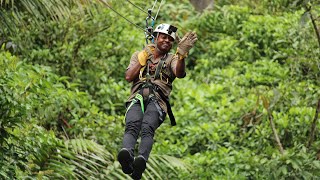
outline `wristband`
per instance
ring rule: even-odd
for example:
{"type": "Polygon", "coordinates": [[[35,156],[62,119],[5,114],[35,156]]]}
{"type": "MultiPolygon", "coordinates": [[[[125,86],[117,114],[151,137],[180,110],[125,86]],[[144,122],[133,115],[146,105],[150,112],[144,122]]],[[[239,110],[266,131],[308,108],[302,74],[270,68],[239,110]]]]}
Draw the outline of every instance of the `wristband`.
{"type": "Polygon", "coordinates": [[[178,49],[176,52],[176,55],[178,55],[178,60],[180,60],[185,59],[188,55],[188,51],[187,53],[183,55],[178,52],[178,49]]]}

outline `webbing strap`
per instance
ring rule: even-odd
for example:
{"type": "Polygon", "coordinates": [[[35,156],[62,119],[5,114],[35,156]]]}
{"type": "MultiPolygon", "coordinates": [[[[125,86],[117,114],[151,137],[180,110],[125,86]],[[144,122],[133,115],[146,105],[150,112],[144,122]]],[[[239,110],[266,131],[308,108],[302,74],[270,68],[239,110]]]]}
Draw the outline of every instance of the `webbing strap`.
{"type": "Polygon", "coordinates": [[[139,78],[139,79],[143,81],[144,80],[147,78],[143,78],[143,71],[144,71],[146,66],[144,66],[140,69],[139,78]]]}
{"type": "Polygon", "coordinates": [[[162,68],[167,56],[167,53],[166,55],[162,57],[156,69],[156,70],[154,78],[155,79],[159,78],[159,75],[162,69],[162,68]]]}
{"type": "Polygon", "coordinates": [[[135,98],[131,101],[130,105],[129,105],[125,114],[125,118],[126,116],[128,111],[132,106],[134,104],[138,101],[140,101],[141,109],[144,114],[144,104],[142,95],[138,93],[139,94],[136,94],[135,98]]]}
{"type": "Polygon", "coordinates": [[[166,98],[166,97],[160,89],[158,92],[161,98],[163,99],[167,106],[167,109],[168,115],[170,119],[171,125],[174,126],[176,125],[175,117],[174,117],[171,106],[169,102],[168,98],[166,98]]]}
{"type": "MultiPolygon", "coordinates": [[[[147,60],[147,65],[142,67],[141,68],[139,74],[139,78],[141,81],[145,81],[145,80],[149,81],[151,78],[150,74],[149,73],[150,69],[149,71],[149,66],[151,62],[151,60],[147,60]],[[143,77],[143,73],[145,69],[146,68],[147,68],[146,77],[143,77]]],[[[165,54],[160,60],[159,64],[157,65],[156,70],[154,77],[154,79],[160,78],[159,77],[160,73],[162,69],[163,65],[165,62],[168,56],[168,54],[165,54]]]]}
{"type": "Polygon", "coordinates": [[[141,94],[137,93],[135,97],[136,99],[140,101],[141,107],[142,112],[144,113],[144,107],[143,96],[141,94]]]}

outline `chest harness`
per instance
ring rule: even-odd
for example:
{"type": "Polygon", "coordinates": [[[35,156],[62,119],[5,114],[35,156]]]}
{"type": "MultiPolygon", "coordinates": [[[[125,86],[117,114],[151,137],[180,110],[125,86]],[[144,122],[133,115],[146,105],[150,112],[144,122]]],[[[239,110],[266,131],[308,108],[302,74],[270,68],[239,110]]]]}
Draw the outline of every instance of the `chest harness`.
{"type": "MultiPolygon", "coordinates": [[[[142,67],[140,70],[139,79],[144,82],[140,85],[138,92],[134,98],[131,102],[127,109],[127,112],[131,107],[132,105],[138,102],[140,102],[141,109],[144,114],[145,108],[145,104],[147,104],[150,102],[154,102],[157,109],[158,109],[160,116],[159,116],[161,121],[163,121],[163,112],[161,108],[157,102],[155,102],[157,97],[156,98],[155,92],[157,92],[160,96],[160,97],[165,103],[167,107],[168,116],[169,116],[172,127],[173,126],[177,125],[176,124],[175,118],[172,111],[171,106],[169,102],[169,98],[164,95],[164,94],[159,87],[155,84],[151,82],[150,68],[151,60],[147,60],[147,66],[142,67]],[[143,73],[147,67],[145,77],[143,77],[143,73]]],[[[163,76],[162,70],[165,66],[165,62],[168,56],[166,53],[160,60],[156,68],[154,76],[154,80],[160,78],[162,82],[163,80],[162,76],[163,76]]],[[[168,84],[169,81],[169,77],[165,79],[168,84]]]]}

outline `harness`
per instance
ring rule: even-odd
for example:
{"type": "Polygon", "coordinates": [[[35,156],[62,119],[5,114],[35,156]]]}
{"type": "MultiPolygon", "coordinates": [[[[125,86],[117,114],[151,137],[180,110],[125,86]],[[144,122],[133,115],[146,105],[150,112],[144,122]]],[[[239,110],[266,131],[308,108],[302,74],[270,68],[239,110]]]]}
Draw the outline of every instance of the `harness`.
{"type": "MultiPolygon", "coordinates": [[[[160,96],[160,97],[165,103],[167,107],[168,116],[169,116],[172,127],[173,126],[177,125],[176,124],[175,118],[172,111],[171,106],[169,102],[169,98],[164,95],[164,94],[159,87],[155,84],[151,82],[150,68],[149,67],[151,60],[147,60],[147,65],[140,69],[139,79],[143,81],[143,83],[139,88],[138,92],[134,98],[131,102],[127,109],[127,113],[134,103],[140,102],[142,112],[144,113],[145,112],[145,108],[144,104],[148,104],[149,102],[157,100],[156,98],[155,92],[157,92],[160,96]],[[148,91],[148,96],[146,97],[142,95],[144,95],[144,91],[148,91]],[[143,73],[145,69],[146,68],[147,68],[145,77],[143,77],[143,73]]],[[[162,72],[161,72],[166,60],[168,56],[167,54],[161,58],[158,65],[157,65],[154,77],[154,79],[159,79],[163,80],[162,77],[163,76],[162,72]]],[[[155,105],[160,114],[160,120],[165,120],[163,119],[162,118],[162,110],[158,103],[155,102],[155,105]]],[[[167,82],[168,84],[168,80],[167,78],[167,82]]]]}

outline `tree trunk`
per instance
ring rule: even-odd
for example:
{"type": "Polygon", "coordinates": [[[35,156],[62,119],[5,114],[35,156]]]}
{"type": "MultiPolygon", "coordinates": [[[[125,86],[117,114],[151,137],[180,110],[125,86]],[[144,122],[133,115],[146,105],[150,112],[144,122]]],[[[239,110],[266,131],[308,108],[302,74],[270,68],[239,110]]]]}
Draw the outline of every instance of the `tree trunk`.
{"type": "Polygon", "coordinates": [[[196,10],[202,12],[203,10],[212,8],[214,3],[214,0],[189,0],[191,4],[195,7],[196,10]]]}

